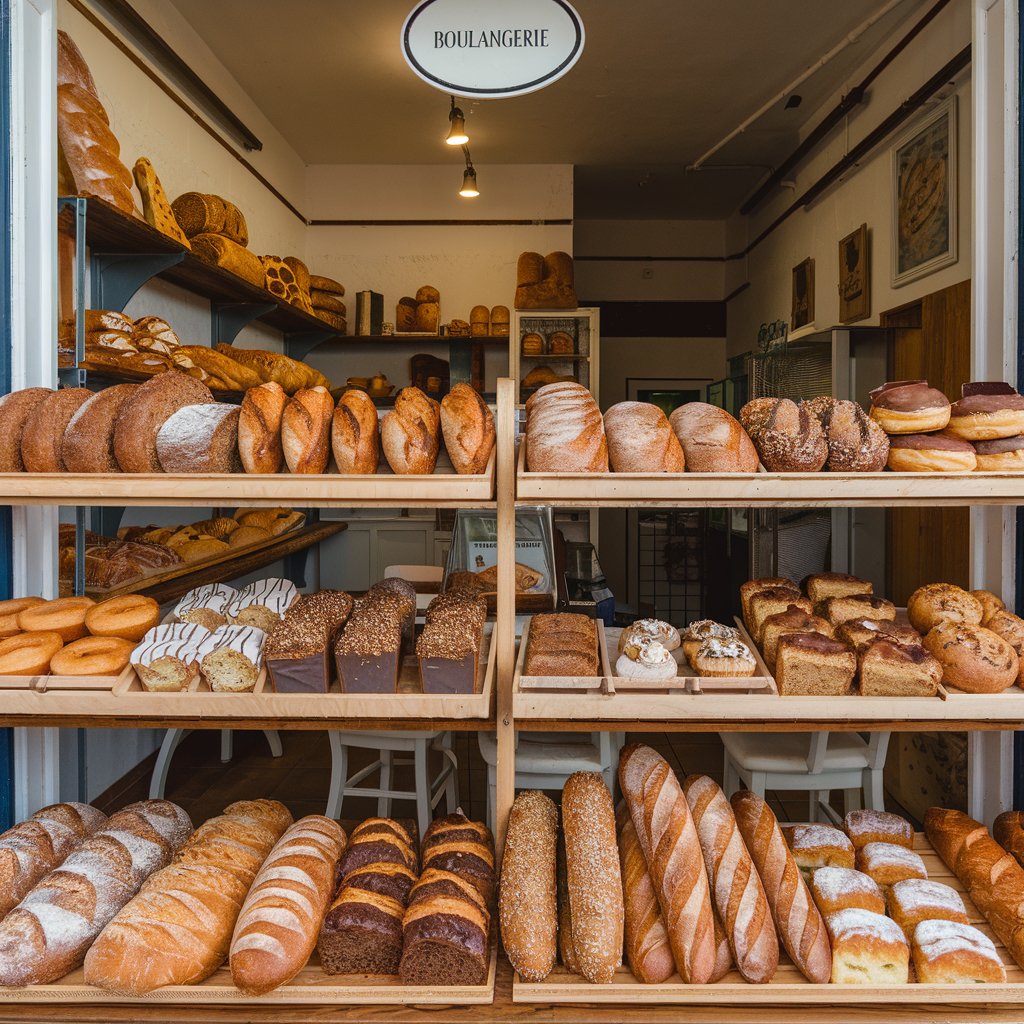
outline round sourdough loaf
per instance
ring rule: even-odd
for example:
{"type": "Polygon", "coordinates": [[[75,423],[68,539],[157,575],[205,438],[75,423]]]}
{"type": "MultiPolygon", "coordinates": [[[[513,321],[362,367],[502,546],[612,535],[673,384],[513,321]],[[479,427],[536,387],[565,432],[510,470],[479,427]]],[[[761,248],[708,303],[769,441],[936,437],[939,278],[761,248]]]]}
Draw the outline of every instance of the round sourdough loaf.
{"type": "Polygon", "coordinates": [[[455,385],[442,400],[440,410],[441,427],[446,449],[453,466],[458,474],[478,474],[484,472],[495,444],[496,435],[493,414],[478,392],[467,384],[461,383],[455,385]]]}
{"type": "Polygon", "coordinates": [[[184,406],[168,417],[158,431],[156,446],[160,466],[166,473],[227,473],[240,472],[242,468],[238,448],[239,407],[227,404],[200,404],[184,406]]]}
{"type": "Polygon", "coordinates": [[[670,423],[682,447],[687,471],[705,473],[753,473],[758,471],[758,456],[750,437],[737,420],[724,410],[706,403],[692,402],[678,408],[670,416],[670,423]]]}
{"type": "Polygon", "coordinates": [[[527,453],[527,470],[535,472],[580,472],[603,473],[608,471],[608,448],[602,417],[596,402],[588,389],[575,382],[560,382],[545,385],[532,395],[526,403],[527,421],[526,433],[527,453]]]}
{"type": "Polygon", "coordinates": [[[22,442],[26,423],[34,410],[45,399],[53,393],[51,389],[39,387],[20,390],[0,397],[0,472],[19,472],[25,469],[22,457],[22,442]]]}
{"type": "Polygon", "coordinates": [[[1018,680],[1019,660],[1015,650],[1006,640],[984,627],[958,622],[945,621],[934,628],[924,637],[924,646],[943,667],[943,682],[969,693],[1001,693],[1018,680]]]}

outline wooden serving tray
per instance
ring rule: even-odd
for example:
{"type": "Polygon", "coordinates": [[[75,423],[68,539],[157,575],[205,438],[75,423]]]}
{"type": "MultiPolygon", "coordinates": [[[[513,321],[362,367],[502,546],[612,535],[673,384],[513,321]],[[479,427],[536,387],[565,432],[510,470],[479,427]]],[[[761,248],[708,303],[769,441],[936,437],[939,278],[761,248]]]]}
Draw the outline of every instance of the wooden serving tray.
{"type": "Polygon", "coordinates": [[[1012,959],[970,900],[957,878],[952,875],[928,843],[923,833],[915,835],[915,847],[925,862],[930,878],[955,888],[963,898],[970,922],[994,941],[1007,970],[1006,984],[941,985],[915,984],[885,986],[814,984],[807,981],[780,948],[780,967],[772,982],[762,985],[746,983],[735,969],[720,981],[709,985],[686,985],[677,974],[663,984],[646,985],[637,981],[627,967],[620,968],[610,985],[595,985],[559,966],[544,982],[532,983],[513,977],[513,1003],[637,1004],[726,1004],[744,1006],[861,1006],[896,1003],[914,1005],[960,1004],[965,1005],[1017,1004],[1024,1001],[1024,972],[1012,959]]]}
{"type": "Polygon", "coordinates": [[[497,948],[492,945],[487,981],[480,986],[406,986],[395,976],[347,975],[327,975],[320,970],[318,957],[315,951],[309,963],[292,982],[262,996],[247,996],[234,987],[228,966],[221,967],[210,979],[195,985],[165,987],[142,997],[121,996],[84,983],[82,968],[77,969],[56,983],[3,990],[3,1000],[8,1003],[63,1004],[182,1004],[205,1005],[225,1004],[278,1005],[466,1005],[491,1003],[494,995],[497,948]]]}
{"type": "Polygon", "coordinates": [[[0,690],[12,690],[31,691],[41,694],[51,691],[112,691],[131,671],[129,666],[118,676],[63,676],[50,674],[34,676],[14,675],[0,676],[0,690]]]}

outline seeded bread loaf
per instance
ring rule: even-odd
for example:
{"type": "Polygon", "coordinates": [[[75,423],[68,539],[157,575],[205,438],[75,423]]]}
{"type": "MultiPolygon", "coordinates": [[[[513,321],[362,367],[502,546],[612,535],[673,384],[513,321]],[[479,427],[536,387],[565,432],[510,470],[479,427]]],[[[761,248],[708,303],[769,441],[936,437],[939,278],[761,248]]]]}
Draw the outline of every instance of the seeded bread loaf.
{"type": "Polygon", "coordinates": [[[49,396],[53,394],[52,389],[39,387],[25,389],[0,396],[0,472],[22,472],[25,468],[22,453],[22,443],[26,424],[34,410],[49,396]]]}

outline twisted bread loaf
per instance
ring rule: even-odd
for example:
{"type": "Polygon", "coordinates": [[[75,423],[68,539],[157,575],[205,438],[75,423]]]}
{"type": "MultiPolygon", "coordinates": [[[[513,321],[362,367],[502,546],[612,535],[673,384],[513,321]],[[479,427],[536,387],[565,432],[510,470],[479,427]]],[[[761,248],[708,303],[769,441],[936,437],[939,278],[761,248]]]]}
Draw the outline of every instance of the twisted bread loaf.
{"type": "Polygon", "coordinates": [[[775,923],[784,945],[795,965],[812,983],[825,984],[831,976],[832,959],[829,941],[824,922],[812,900],[806,884],[786,843],[774,814],[762,798],[749,791],[742,791],[733,795],[731,803],[740,833],[763,885],[775,923]]]}
{"type": "Polygon", "coordinates": [[[693,818],[711,885],[714,902],[723,925],[737,966],[746,981],[759,984],[770,981],[778,967],[778,942],[764,889],[741,836],[729,802],[721,788],[707,776],[691,775],[684,781],[683,786],[693,818]]]}
{"type": "Polygon", "coordinates": [[[526,436],[528,470],[538,472],[580,472],[603,473],[608,471],[608,447],[602,418],[597,404],[588,389],[575,382],[560,382],[543,386],[530,397],[526,404],[527,419],[526,436]]]}
{"type": "Polygon", "coordinates": [[[685,983],[706,984],[714,975],[717,955],[711,897],[699,840],[685,796],[668,763],[651,747],[633,743],[620,754],[619,780],[663,911],[676,966],[685,983]]]}

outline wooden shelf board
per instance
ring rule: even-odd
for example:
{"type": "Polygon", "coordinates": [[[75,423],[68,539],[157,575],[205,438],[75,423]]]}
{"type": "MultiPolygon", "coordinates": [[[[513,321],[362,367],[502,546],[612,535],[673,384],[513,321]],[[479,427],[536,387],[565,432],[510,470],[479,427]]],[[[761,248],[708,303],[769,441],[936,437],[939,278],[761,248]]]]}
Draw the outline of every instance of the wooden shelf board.
{"type": "Polygon", "coordinates": [[[389,335],[362,335],[350,334],[337,337],[324,344],[331,345],[339,343],[410,344],[416,343],[429,345],[434,344],[442,345],[477,344],[501,346],[508,346],[509,335],[464,336],[398,333],[389,335]]]}

